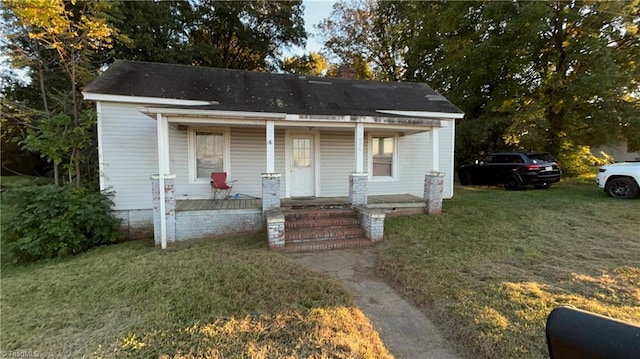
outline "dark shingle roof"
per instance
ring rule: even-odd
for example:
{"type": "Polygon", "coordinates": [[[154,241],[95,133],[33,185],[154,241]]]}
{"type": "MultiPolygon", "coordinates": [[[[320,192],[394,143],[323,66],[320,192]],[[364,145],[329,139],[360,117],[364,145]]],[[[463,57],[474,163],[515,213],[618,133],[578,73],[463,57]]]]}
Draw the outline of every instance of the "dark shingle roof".
{"type": "Polygon", "coordinates": [[[424,83],[381,82],[305,76],[290,74],[275,74],[216,68],[117,60],[97,79],[85,87],[84,92],[90,93],[189,100],[211,101],[216,104],[197,107],[203,109],[258,112],[271,112],[306,115],[331,115],[388,116],[375,111],[377,110],[417,111],[461,114],[463,112],[424,83]]]}

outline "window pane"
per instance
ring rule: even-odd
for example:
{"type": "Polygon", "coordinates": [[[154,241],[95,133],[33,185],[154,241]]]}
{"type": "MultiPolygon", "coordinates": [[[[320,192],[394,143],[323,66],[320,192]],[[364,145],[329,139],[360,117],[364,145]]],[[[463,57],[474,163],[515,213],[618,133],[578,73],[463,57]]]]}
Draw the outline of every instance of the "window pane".
{"type": "Polygon", "coordinates": [[[196,132],[196,152],[197,174],[197,178],[208,179],[210,178],[212,172],[224,172],[224,137],[222,133],[202,132],[196,132]]]}
{"type": "Polygon", "coordinates": [[[393,177],[394,137],[373,137],[372,146],[373,168],[372,170],[373,176],[382,176],[393,177]]]}
{"type": "Polygon", "coordinates": [[[293,157],[294,167],[311,167],[311,149],[310,147],[311,143],[311,139],[294,139],[292,144],[293,148],[293,157]]]}

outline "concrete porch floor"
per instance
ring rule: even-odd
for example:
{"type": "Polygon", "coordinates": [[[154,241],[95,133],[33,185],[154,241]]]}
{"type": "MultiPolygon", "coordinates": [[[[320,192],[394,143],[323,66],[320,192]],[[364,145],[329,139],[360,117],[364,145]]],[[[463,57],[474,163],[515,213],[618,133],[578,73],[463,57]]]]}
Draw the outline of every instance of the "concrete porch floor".
{"type": "MultiPolygon", "coordinates": [[[[176,212],[187,211],[218,210],[249,209],[262,209],[262,204],[261,199],[255,198],[240,197],[222,200],[205,199],[189,200],[176,200],[176,212]]],[[[407,194],[399,194],[397,195],[376,195],[368,196],[368,207],[388,209],[395,208],[421,208],[425,206],[425,202],[422,198],[407,194]]],[[[349,201],[348,197],[304,197],[302,198],[291,198],[281,199],[281,206],[285,208],[305,206],[349,205],[349,201]]]]}

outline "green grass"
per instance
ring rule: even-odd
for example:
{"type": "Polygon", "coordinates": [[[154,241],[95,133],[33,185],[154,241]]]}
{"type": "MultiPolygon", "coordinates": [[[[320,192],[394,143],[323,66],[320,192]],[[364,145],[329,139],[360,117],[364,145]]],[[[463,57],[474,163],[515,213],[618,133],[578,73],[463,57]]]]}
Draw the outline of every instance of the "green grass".
{"type": "Polygon", "coordinates": [[[377,247],[381,275],[420,306],[470,358],[548,358],[544,329],[546,317],[553,308],[560,305],[569,305],[635,323],[640,324],[640,200],[613,200],[595,187],[594,179],[564,181],[546,190],[505,191],[501,188],[473,187],[457,187],[454,199],[444,202],[442,216],[421,216],[387,219],[384,239],[377,247]]]}
{"type": "MultiPolygon", "coordinates": [[[[151,239],[98,248],[79,256],[25,266],[2,266],[0,319],[1,351],[36,351],[43,357],[75,357],[276,358],[286,357],[341,358],[390,358],[371,325],[354,303],[343,285],[330,277],[307,270],[280,254],[268,251],[264,233],[181,244],[167,251],[154,250],[151,239]]],[[[376,246],[380,274],[415,302],[467,356],[475,358],[548,358],[543,325],[552,308],[565,304],[640,324],[640,200],[621,201],[609,198],[589,180],[566,181],[547,190],[506,191],[500,188],[458,187],[454,199],[445,202],[443,215],[391,218],[386,221],[385,239],[376,246]]]]}
{"type": "Polygon", "coordinates": [[[264,233],[183,244],[166,251],[155,250],[151,240],[133,242],[98,248],[76,257],[25,266],[6,266],[2,268],[1,319],[2,351],[36,351],[43,357],[119,357],[234,358],[238,357],[269,358],[291,357],[338,358],[347,357],[370,358],[390,357],[368,320],[353,304],[352,299],[343,285],[330,277],[307,270],[280,254],[268,251],[264,233]]]}

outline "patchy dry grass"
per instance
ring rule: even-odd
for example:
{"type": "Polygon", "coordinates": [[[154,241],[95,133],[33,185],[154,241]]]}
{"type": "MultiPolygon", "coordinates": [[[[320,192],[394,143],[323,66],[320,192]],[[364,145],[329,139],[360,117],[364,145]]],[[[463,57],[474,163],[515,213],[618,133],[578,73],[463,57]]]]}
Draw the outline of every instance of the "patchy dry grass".
{"type": "Polygon", "coordinates": [[[368,320],[353,304],[350,296],[342,284],[331,278],[305,269],[279,254],[267,251],[264,233],[181,245],[166,252],[155,250],[150,241],[128,243],[96,249],[77,257],[21,267],[2,267],[1,318],[2,352],[36,351],[43,357],[93,357],[238,358],[391,358],[368,320]]]}
{"type": "Polygon", "coordinates": [[[443,216],[416,216],[387,220],[385,239],[377,248],[380,256],[380,273],[421,307],[449,337],[459,344],[472,358],[548,358],[544,330],[546,317],[554,307],[565,304],[624,320],[640,324],[640,200],[616,200],[609,198],[589,181],[566,181],[547,190],[506,191],[499,188],[473,187],[457,187],[454,199],[445,202],[443,216]]]}

